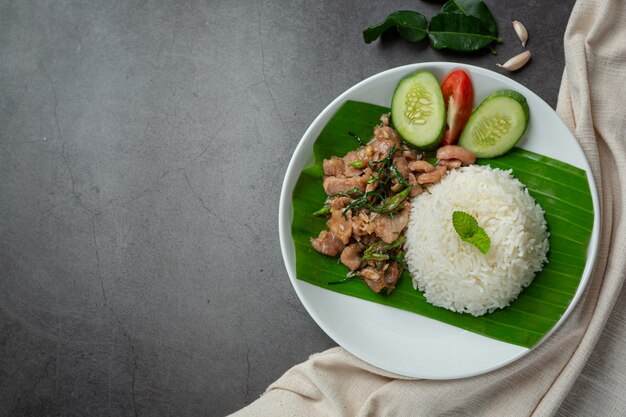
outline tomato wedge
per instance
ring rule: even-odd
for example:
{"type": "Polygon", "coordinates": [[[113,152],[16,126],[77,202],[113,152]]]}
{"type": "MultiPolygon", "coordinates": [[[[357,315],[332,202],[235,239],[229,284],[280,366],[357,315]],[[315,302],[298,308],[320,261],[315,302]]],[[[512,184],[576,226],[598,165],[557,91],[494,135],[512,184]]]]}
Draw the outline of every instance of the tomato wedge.
{"type": "Polygon", "coordinates": [[[442,145],[451,145],[457,142],[472,112],[474,99],[474,92],[471,80],[467,72],[460,69],[449,73],[444,80],[441,86],[442,93],[447,110],[447,123],[445,132],[442,141],[442,145]]]}

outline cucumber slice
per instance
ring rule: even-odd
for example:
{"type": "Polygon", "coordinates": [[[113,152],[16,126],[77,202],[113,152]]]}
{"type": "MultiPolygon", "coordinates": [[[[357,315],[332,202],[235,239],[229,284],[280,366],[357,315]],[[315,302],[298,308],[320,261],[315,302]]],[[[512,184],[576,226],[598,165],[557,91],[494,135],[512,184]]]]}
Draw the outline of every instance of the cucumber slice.
{"type": "Polygon", "coordinates": [[[417,148],[423,150],[435,149],[440,143],[445,132],[446,118],[446,111],[439,83],[433,74],[427,71],[422,71],[410,75],[401,80],[392,96],[391,115],[394,127],[405,141],[417,148]]]}
{"type": "Polygon", "coordinates": [[[477,158],[490,158],[503,155],[515,146],[522,138],[527,128],[530,115],[528,105],[523,95],[511,90],[500,90],[493,93],[485,99],[472,114],[461,135],[458,145],[459,145],[476,154],[477,158]]]}

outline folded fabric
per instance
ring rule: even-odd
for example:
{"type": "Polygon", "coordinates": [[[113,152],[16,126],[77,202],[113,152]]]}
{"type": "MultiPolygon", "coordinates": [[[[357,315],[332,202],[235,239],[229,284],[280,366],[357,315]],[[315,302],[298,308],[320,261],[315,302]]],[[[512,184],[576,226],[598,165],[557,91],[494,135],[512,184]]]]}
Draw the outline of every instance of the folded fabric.
{"type": "MultiPolygon", "coordinates": [[[[552,415],[556,412],[589,358],[614,305],[626,275],[626,226],[624,218],[624,204],[626,197],[626,122],[623,105],[626,96],[626,2],[619,0],[579,0],[574,8],[565,35],[565,68],[558,102],[557,111],[570,127],[583,148],[592,168],[601,200],[601,241],[595,271],[585,293],[564,325],[543,344],[525,357],[503,368],[483,375],[459,380],[441,381],[409,379],[382,371],[358,359],[341,348],[335,348],[313,356],[307,361],[292,368],[270,386],[262,397],[233,415],[238,417],[251,416],[435,416],[439,415],[504,416],[552,415]]],[[[622,398],[609,398],[598,405],[597,416],[613,414],[622,398]]],[[[624,386],[626,381],[616,381],[624,386]]]]}

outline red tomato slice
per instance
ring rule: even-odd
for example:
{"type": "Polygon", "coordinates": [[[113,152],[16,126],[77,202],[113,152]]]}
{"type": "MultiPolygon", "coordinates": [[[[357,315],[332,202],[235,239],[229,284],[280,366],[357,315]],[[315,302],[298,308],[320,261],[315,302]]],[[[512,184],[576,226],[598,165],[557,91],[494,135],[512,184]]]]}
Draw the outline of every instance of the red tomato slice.
{"type": "Polygon", "coordinates": [[[442,93],[447,110],[447,124],[442,143],[444,145],[448,145],[455,144],[458,140],[464,127],[472,112],[474,99],[474,92],[471,80],[466,71],[458,69],[449,73],[444,80],[441,86],[442,93]]]}

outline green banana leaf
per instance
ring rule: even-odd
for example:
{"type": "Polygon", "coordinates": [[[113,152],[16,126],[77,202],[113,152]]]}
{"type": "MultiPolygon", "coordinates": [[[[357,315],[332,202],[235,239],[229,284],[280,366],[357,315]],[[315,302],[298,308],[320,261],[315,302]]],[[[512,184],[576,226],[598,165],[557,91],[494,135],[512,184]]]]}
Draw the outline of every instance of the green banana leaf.
{"type": "Polygon", "coordinates": [[[594,216],[591,195],[585,171],[562,162],[518,148],[497,159],[483,159],[476,163],[503,169],[513,169],[513,175],[526,185],[530,193],[545,211],[550,235],[549,263],[536,276],[532,284],[508,307],[480,317],[456,313],[427,303],[422,292],[414,290],[408,271],[403,274],[395,290],[389,295],[373,293],[365,283],[352,281],[337,285],[327,284],[344,278],[349,270],[336,259],[319,254],[311,247],[310,238],[315,237],[325,228],[325,219],[311,215],[322,206],[326,197],[322,187],[322,160],[333,155],[341,156],[359,146],[353,135],[366,139],[370,138],[381,114],[389,112],[388,108],[361,102],[347,101],[337,112],[320,134],[314,146],[315,163],[302,172],[293,192],[293,213],[292,234],[295,246],[297,278],[329,290],[412,312],[492,338],[520,346],[531,347],[543,337],[561,318],[574,296],[580,282],[586,261],[586,250],[591,234],[594,216]]]}

